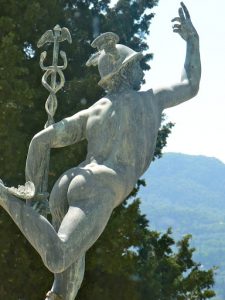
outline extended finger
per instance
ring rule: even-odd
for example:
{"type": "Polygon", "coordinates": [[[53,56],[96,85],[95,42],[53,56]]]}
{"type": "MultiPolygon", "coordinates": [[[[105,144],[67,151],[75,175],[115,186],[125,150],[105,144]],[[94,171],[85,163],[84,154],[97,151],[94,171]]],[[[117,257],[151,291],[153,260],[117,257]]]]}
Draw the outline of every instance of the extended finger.
{"type": "Polygon", "coordinates": [[[185,21],[185,16],[182,8],[179,8],[178,12],[182,23],[183,22],[185,21]]]}
{"type": "Polygon", "coordinates": [[[177,17],[174,18],[170,21],[173,22],[177,22],[175,21],[181,22],[181,18],[177,17]]]}
{"type": "Polygon", "coordinates": [[[187,19],[190,19],[190,15],[188,10],[184,3],[182,2],[180,3],[182,7],[184,12],[187,19]]]}

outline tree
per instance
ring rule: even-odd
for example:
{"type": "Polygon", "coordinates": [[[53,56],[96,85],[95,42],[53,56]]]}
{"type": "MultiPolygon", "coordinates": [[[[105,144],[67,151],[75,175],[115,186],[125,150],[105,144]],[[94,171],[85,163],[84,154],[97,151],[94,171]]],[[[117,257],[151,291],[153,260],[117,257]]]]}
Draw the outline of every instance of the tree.
{"type": "MultiPolygon", "coordinates": [[[[157,4],[157,0],[142,0],[136,1],[120,0],[114,8],[109,7],[110,0],[99,1],[75,0],[68,1],[60,0],[22,0],[18,2],[11,0],[2,0],[0,18],[0,119],[1,163],[0,176],[9,186],[24,183],[24,168],[28,144],[34,134],[42,129],[46,121],[46,114],[44,110],[44,104],[48,93],[39,85],[42,73],[39,67],[39,51],[36,46],[37,41],[45,31],[54,27],[57,23],[70,29],[73,41],[72,46],[62,45],[68,56],[69,66],[65,73],[67,81],[65,87],[59,96],[59,107],[55,120],[59,120],[89,106],[102,96],[103,92],[97,85],[99,78],[96,68],[86,68],[85,63],[92,52],[90,43],[99,33],[107,31],[115,31],[121,38],[121,42],[138,51],[148,50],[145,39],[153,15],[150,9],[157,4]]],[[[87,272],[84,288],[79,294],[82,299],[98,298],[111,299],[112,295],[111,290],[120,288],[120,299],[142,299],[146,282],[146,289],[149,284],[142,265],[145,260],[144,253],[150,246],[151,237],[154,236],[156,245],[162,238],[159,234],[148,231],[146,219],[139,213],[139,202],[135,201],[131,204],[125,204],[116,210],[112,219],[103,236],[88,254],[87,272]],[[136,280],[136,271],[141,278],[136,280]],[[112,250],[115,255],[112,260],[112,250]],[[135,290],[140,287],[140,293],[135,290]]],[[[0,275],[1,283],[0,292],[1,298],[6,298],[10,300],[21,299],[30,299],[34,300],[44,298],[44,294],[51,285],[52,277],[43,266],[39,257],[23,237],[7,215],[1,209],[1,246],[0,275]]],[[[81,143],[73,147],[52,151],[51,155],[50,178],[50,188],[59,175],[65,170],[83,159],[86,153],[86,143],[81,143]]],[[[171,129],[172,124],[166,124],[160,131],[157,146],[156,156],[160,156],[162,148],[171,129]]],[[[148,53],[142,63],[145,70],[150,69],[146,62],[153,57],[148,53]]],[[[48,63],[51,63],[50,55],[51,51],[50,45],[44,45],[48,53],[48,63]]],[[[209,286],[213,283],[211,278],[209,286]]]]}

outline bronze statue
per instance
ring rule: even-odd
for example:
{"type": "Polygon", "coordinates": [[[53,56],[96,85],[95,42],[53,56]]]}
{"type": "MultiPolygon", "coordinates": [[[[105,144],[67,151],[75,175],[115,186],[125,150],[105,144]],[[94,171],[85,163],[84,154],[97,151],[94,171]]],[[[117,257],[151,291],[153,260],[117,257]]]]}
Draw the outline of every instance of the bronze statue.
{"type": "Polygon", "coordinates": [[[40,255],[46,267],[56,276],[51,291],[47,294],[46,299],[53,299],[74,300],[83,279],[85,255],[86,251],[94,244],[105,228],[113,210],[116,206],[120,205],[133,188],[139,178],[146,170],[152,161],[158,132],[160,126],[162,110],[177,105],[195,96],[198,92],[201,72],[198,35],[192,24],[189,13],[185,6],[182,2],[178,17],[172,20],[176,22],[172,30],[177,33],[186,41],[187,47],[185,63],[181,81],[174,85],[156,90],[151,89],[145,92],[138,91],[144,74],[140,66],[142,55],[125,46],[118,43],[119,37],[113,33],[105,33],[99,36],[91,45],[99,50],[88,60],[87,65],[98,65],[101,78],[99,84],[106,90],[106,95],[89,108],[49,126],[34,136],[30,144],[26,165],[26,171],[27,187],[20,187],[22,198],[31,198],[36,199],[42,196],[43,166],[46,161],[46,149],[65,147],[84,139],[88,140],[88,151],[86,159],[78,166],[73,166],[60,177],[55,184],[50,194],[49,203],[53,221],[51,225],[48,220],[18,198],[20,191],[0,185],[0,205],[5,209],[28,240],[40,255]]]}

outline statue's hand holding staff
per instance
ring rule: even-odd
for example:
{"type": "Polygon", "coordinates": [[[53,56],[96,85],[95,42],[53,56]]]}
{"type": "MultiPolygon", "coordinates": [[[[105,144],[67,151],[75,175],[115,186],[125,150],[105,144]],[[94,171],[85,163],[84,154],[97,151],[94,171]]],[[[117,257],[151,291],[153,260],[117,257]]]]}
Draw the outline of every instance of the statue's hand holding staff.
{"type": "Polygon", "coordinates": [[[198,34],[192,23],[189,12],[187,8],[184,4],[185,3],[181,2],[181,6],[178,11],[179,15],[180,16],[173,19],[172,18],[172,22],[178,22],[173,25],[173,32],[177,33],[186,41],[188,41],[188,39],[193,38],[198,39],[198,34]]]}

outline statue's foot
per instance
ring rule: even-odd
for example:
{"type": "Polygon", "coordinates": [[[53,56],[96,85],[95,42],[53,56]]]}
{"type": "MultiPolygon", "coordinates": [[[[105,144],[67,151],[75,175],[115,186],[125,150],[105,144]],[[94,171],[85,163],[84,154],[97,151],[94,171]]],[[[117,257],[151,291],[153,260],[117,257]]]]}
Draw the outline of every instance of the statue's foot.
{"type": "Polygon", "coordinates": [[[18,186],[18,188],[12,187],[6,187],[1,179],[0,180],[0,196],[3,196],[3,194],[10,194],[22,199],[28,200],[33,198],[35,194],[35,188],[33,183],[29,181],[24,184],[26,185],[22,186],[18,186]]]}
{"type": "Polygon", "coordinates": [[[61,297],[52,291],[49,291],[46,295],[46,296],[45,300],[63,300],[62,297],[61,297]]]}
{"type": "Polygon", "coordinates": [[[7,188],[8,192],[13,195],[17,197],[22,199],[29,200],[33,198],[35,194],[35,188],[34,184],[30,181],[29,181],[25,183],[25,185],[20,186],[19,184],[18,188],[13,187],[7,188]]]}

